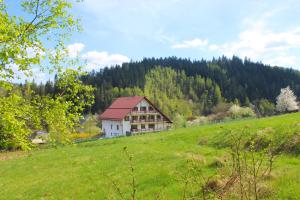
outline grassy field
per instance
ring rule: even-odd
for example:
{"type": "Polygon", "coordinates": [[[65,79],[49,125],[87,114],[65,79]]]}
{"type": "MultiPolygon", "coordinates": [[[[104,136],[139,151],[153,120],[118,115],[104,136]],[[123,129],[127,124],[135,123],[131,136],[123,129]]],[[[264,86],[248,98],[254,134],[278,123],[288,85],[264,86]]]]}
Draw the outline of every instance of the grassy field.
{"type": "MultiPolygon", "coordinates": [[[[124,191],[129,190],[128,183],[130,179],[128,165],[128,160],[124,154],[123,150],[125,146],[133,156],[133,162],[136,169],[137,189],[137,195],[139,199],[154,199],[155,194],[162,189],[162,196],[167,199],[182,199],[182,192],[183,184],[178,181],[178,175],[185,170],[186,160],[192,157],[201,159],[207,174],[214,173],[214,169],[208,167],[215,158],[223,155],[226,149],[215,148],[209,143],[224,136],[224,130],[245,128],[254,132],[262,128],[271,127],[283,130],[300,122],[300,113],[266,118],[244,120],[179,129],[172,131],[141,135],[137,136],[93,141],[58,148],[35,150],[29,153],[0,153],[0,199],[111,199],[116,192],[112,186],[111,180],[115,181],[124,191]],[[208,141],[206,145],[198,143],[204,140],[208,141]]],[[[274,171],[275,178],[270,180],[274,192],[271,199],[300,199],[300,156],[282,154],[276,159],[274,171]]]]}

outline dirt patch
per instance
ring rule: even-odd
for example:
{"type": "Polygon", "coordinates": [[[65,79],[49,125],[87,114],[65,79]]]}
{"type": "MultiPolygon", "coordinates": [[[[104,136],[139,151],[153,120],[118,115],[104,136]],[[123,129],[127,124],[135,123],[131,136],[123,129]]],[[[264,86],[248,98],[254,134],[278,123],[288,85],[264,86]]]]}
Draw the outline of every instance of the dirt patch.
{"type": "Polygon", "coordinates": [[[28,152],[18,151],[14,151],[16,152],[0,152],[0,161],[2,161],[14,159],[22,157],[28,156],[28,152]]]}

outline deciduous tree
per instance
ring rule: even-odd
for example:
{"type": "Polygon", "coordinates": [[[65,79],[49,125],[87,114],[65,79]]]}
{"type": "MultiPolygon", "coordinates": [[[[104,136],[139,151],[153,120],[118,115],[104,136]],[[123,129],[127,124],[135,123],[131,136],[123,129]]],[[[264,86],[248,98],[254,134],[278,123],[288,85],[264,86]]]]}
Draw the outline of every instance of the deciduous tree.
{"type": "Polygon", "coordinates": [[[299,108],[297,101],[297,97],[295,96],[293,92],[290,88],[289,85],[288,87],[281,89],[281,91],[278,97],[277,96],[276,106],[276,110],[279,112],[288,112],[298,110],[299,108]]]}

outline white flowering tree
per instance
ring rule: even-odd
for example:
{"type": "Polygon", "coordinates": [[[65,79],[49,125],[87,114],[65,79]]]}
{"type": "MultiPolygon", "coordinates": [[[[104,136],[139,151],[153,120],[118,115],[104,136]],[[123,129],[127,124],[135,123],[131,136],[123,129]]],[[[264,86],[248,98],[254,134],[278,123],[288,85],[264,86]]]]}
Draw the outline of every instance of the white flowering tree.
{"type": "Polygon", "coordinates": [[[281,89],[281,91],[278,97],[277,96],[276,106],[276,110],[279,112],[284,112],[295,111],[299,109],[298,103],[297,102],[297,98],[294,94],[294,92],[290,89],[289,85],[288,87],[281,89]]]}

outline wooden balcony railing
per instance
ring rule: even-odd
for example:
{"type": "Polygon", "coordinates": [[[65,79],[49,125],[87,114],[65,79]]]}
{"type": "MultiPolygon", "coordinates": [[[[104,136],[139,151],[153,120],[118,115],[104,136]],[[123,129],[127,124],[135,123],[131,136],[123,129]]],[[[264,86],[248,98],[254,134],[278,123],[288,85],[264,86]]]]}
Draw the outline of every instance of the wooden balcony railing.
{"type": "Polygon", "coordinates": [[[145,111],[139,110],[132,110],[131,112],[134,114],[139,114],[152,113],[157,113],[157,111],[155,110],[143,110],[145,111]]]}
{"type": "Polygon", "coordinates": [[[138,119],[136,120],[132,120],[129,122],[134,123],[146,123],[157,122],[161,122],[164,120],[160,119],[138,119]]]}

